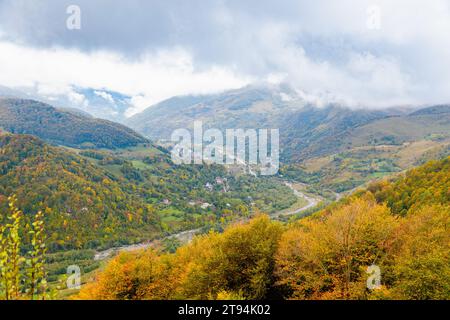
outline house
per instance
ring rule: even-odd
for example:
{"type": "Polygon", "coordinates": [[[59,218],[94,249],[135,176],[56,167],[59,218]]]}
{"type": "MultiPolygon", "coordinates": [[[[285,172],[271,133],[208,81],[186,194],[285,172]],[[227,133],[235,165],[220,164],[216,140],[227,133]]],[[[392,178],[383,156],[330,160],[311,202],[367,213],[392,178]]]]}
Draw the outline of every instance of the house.
{"type": "Polygon", "coordinates": [[[212,205],[206,202],[204,203],[202,203],[201,207],[202,209],[206,209],[212,205]]]}
{"type": "Polygon", "coordinates": [[[212,184],[208,182],[208,183],[205,184],[205,188],[210,191],[214,190],[213,189],[213,185],[212,184]]]}

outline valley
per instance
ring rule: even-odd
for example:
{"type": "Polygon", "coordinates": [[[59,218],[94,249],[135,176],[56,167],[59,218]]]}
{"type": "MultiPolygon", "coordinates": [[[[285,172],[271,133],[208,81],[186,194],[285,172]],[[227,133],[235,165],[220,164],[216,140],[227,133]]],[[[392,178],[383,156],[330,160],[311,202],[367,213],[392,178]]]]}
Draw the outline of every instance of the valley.
{"type": "MultiPolygon", "coordinates": [[[[176,254],[192,245],[191,240],[197,235],[202,239],[253,223],[266,213],[272,222],[290,226],[315,217],[348,201],[365,190],[373,190],[374,197],[386,200],[392,211],[404,214],[404,203],[385,195],[373,185],[374,181],[396,180],[412,167],[421,165],[430,160],[445,158],[450,152],[449,115],[446,105],[412,111],[358,111],[336,106],[322,108],[282,101],[272,91],[247,89],[232,93],[232,98],[216,97],[211,100],[218,117],[225,102],[227,110],[224,115],[230,126],[244,124],[233,120],[245,115],[247,109],[266,116],[274,112],[273,117],[260,118],[261,122],[245,122],[247,126],[281,126],[282,162],[278,175],[260,176],[240,158],[236,166],[226,166],[204,163],[200,165],[178,165],[173,163],[170,155],[171,145],[161,136],[156,139],[143,128],[140,133],[122,125],[25,99],[0,99],[0,173],[0,205],[3,212],[7,212],[9,195],[17,195],[17,205],[25,214],[26,221],[42,210],[49,235],[46,268],[50,287],[60,299],[72,298],[79,291],[66,289],[64,284],[68,265],[79,265],[83,285],[92,285],[101,272],[120,255],[136,255],[153,250],[162,255],[176,254]],[[408,126],[417,128],[414,132],[408,126]]],[[[204,111],[198,104],[203,97],[193,98],[195,118],[204,111]]],[[[204,120],[212,127],[217,119],[206,113],[204,120]]],[[[185,99],[174,100],[183,108],[185,99]]],[[[168,120],[156,117],[154,121],[162,122],[168,120]]],[[[177,123],[176,116],[171,114],[172,119],[177,123]]],[[[8,215],[1,215],[2,222],[8,215]]]]}
{"type": "MultiPolygon", "coordinates": [[[[160,239],[150,242],[125,246],[111,248],[104,251],[97,252],[94,257],[94,261],[103,260],[111,257],[115,254],[122,252],[126,252],[145,249],[152,247],[157,247],[161,241],[174,239],[179,241],[179,245],[183,245],[189,243],[195,235],[200,235],[203,230],[199,228],[197,229],[187,230],[172,234],[162,239],[160,239]]],[[[293,185],[289,181],[284,181],[284,184],[290,188],[298,200],[292,207],[284,209],[284,210],[270,214],[270,218],[276,219],[280,217],[285,217],[300,213],[313,208],[324,200],[316,196],[307,195],[298,189],[305,189],[305,186],[293,185]]],[[[240,222],[246,221],[242,219],[237,220],[240,222]]],[[[232,221],[229,223],[235,223],[236,221],[232,221]]]]}

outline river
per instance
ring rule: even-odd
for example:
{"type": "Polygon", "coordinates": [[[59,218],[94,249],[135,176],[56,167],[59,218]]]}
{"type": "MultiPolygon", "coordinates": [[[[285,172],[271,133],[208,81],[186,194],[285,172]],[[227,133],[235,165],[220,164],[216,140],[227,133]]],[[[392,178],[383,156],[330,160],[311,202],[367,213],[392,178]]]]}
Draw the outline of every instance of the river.
{"type": "MultiPolygon", "coordinates": [[[[194,229],[190,230],[187,230],[173,234],[164,238],[156,240],[138,244],[128,245],[118,247],[114,247],[106,250],[97,252],[94,257],[94,260],[103,260],[119,252],[132,251],[149,248],[155,244],[155,241],[160,241],[166,239],[176,238],[182,243],[186,243],[190,242],[195,235],[200,232],[201,229],[194,229]]],[[[297,190],[290,181],[284,181],[284,184],[290,188],[297,197],[305,199],[308,203],[304,207],[298,208],[294,210],[280,213],[281,212],[270,214],[270,217],[273,218],[281,216],[287,216],[299,213],[307,210],[316,206],[322,199],[312,197],[307,195],[302,192],[297,190]]]]}

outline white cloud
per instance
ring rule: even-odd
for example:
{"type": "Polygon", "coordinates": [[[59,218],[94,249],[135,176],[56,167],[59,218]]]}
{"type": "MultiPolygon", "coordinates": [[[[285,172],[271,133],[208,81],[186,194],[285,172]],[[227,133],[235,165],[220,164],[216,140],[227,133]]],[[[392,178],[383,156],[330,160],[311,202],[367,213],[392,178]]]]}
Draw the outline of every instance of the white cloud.
{"type": "Polygon", "coordinates": [[[78,93],[70,86],[65,84],[57,83],[35,82],[35,91],[38,95],[43,97],[50,101],[57,101],[60,96],[65,96],[72,103],[77,106],[81,108],[86,108],[89,106],[89,102],[83,94],[78,93]]]}
{"type": "MultiPolygon", "coordinates": [[[[226,67],[212,66],[204,70],[196,70],[188,52],[178,48],[171,50],[162,50],[155,54],[148,54],[136,61],[128,61],[121,55],[109,52],[99,51],[90,54],[62,48],[42,49],[31,48],[0,40],[0,85],[15,87],[38,87],[40,93],[47,95],[58,94],[69,94],[72,87],[104,88],[112,91],[116,91],[136,98],[131,101],[135,103],[132,112],[137,112],[150,105],[176,95],[197,94],[206,94],[231,89],[238,88],[247,84],[251,81],[250,77],[243,76],[226,67]]],[[[106,97],[103,91],[102,95],[106,97]]]]}
{"type": "Polygon", "coordinates": [[[106,100],[111,103],[113,103],[115,102],[111,94],[108,93],[103,91],[99,91],[95,90],[94,93],[96,95],[106,100]]]}
{"type": "Polygon", "coordinates": [[[153,104],[154,100],[150,97],[148,97],[144,95],[136,95],[131,98],[131,103],[133,107],[128,109],[125,114],[125,116],[129,117],[138,112],[153,104]]]}
{"type": "Polygon", "coordinates": [[[87,108],[89,105],[89,103],[85,96],[76,92],[72,91],[70,91],[67,95],[68,99],[76,105],[82,106],[83,108],[87,108]]]}
{"type": "Polygon", "coordinates": [[[254,81],[266,81],[270,83],[289,82],[308,100],[323,104],[331,100],[351,105],[378,107],[407,104],[441,103],[450,102],[450,16],[449,1],[437,0],[425,3],[421,0],[376,0],[307,1],[295,0],[265,1],[191,1],[188,6],[184,2],[140,1],[124,2],[116,7],[115,11],[127,14],[104,16],[105,2],[79,1],[83,11],[91,17],[90,23],[80,33],[74,34],[61,29],[58,23],[63,5],[44,1],[39,6],[23,1],[0,1],[0,28],[5,31],[0,37],[0,84],[8,86],[46,87],[48,92],[68,90],[73,87],[90,87],[95,89],[117,91],[130,96],[133,106],[126,114],[132,114],[152,104],[175,95],[211,93],[239,87],[254,81]],[[367,28],[368,8],[374,5],[380,8],[380,29],[367,28]],[[123,23],[123,18],[130,16],[136,19],[132,24],[123,23]],[[136,7],[149,9],[136,11],[136,7]]]}

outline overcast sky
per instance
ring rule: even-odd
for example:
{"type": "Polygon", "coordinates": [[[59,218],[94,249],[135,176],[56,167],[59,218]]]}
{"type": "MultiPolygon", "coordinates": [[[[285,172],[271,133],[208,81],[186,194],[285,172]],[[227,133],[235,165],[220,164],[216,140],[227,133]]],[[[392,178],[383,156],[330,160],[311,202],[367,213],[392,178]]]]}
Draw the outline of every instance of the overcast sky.
{"type": "Polygon", "coordinates": [[[361,0],[348,1],[252,0],[221,1],[207,0],[112,1],[106,0],[0,0],[0,85],[11,87],[35,87],[42,95],[73,94],[73,88],[82,87],[116,91],[133,96],[134,112],[173,95],[218,92],[256,82],[286,82],[310,95],[355,105],[378,107],[398,105],[444,103],[450,102],[450,3],[445,0],[424,1],[404,0],[369,1],[361,0]],[[81,10],[81,30],[70,30],[65,26],[69,15],[66,11],[69,5],[78,5],[81,10]]]}

